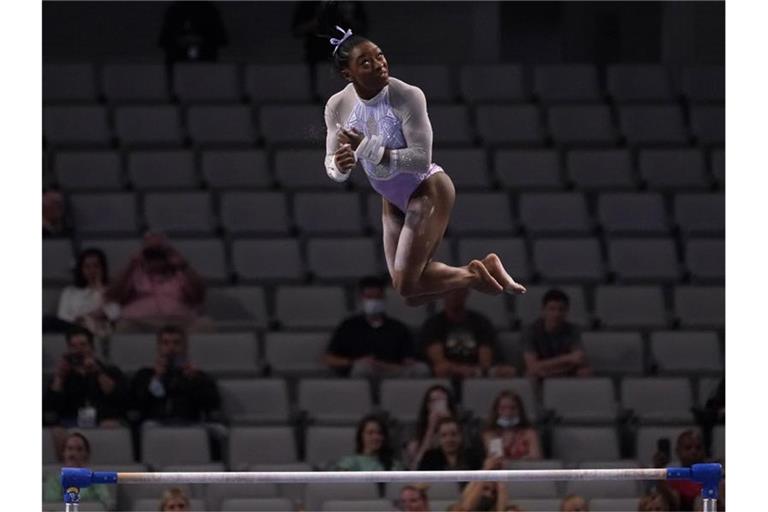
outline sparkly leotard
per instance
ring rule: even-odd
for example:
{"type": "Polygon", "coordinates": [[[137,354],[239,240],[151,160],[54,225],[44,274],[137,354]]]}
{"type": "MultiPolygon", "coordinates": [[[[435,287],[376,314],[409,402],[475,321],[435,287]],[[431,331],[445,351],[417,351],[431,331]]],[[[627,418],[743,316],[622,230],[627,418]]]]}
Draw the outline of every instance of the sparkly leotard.
{"type": "Polygon", "coordinates": [[[354,128],[365,136],[376,135],[383,137],[384,148],[390,149],[389,162],[385,164],[374,164],[366,160],[359,160],[352,172],[359,172],[358,167],[362,167],[374,189],[403,212],[407,209],[409,199],[420,183],[433,174],[444,171],[441,167],[431,162],[432,131],[427,112],[425,94],[418,88],[390,76],[389,83],[374,97],[367,101],[358,96],[352,84],[348,85],[329,99],[325,108],[325,119],[327,130],[325,165],[330,177],[338,181],[346,180],[350,173],[340,174],[333,163],[334,154],[339,146],[337,124],[348,129],[354,128]]]}

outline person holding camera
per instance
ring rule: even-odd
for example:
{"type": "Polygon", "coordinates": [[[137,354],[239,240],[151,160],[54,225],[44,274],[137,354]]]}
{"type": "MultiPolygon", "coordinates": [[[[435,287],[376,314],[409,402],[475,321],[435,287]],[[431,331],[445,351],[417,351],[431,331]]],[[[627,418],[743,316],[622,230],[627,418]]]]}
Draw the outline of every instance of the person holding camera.
{"type": "MultiPolygon", "coordinates": [[[[665,496],[668,502],[672,504],[673,510],[693,511],[696,499],[701,493],[701,484],[687,480],[658,481],[656,490],[665,496]]],[[[681,467],[690,467],[697,464],[706,462],[706,457],[700,432],[689,429],[680,433],[676,441],[675,454],[681,467]]],[[[671,461],[671,444],[669,438],[660,438],[657,442],[657,449],[652,458],[652,466],[658,468],[667,467],[671,461]]]]}
{"type": "Polygon", "coordinates": [[[67,351],[62,356],[56,366],[55,372],[47,391],[46,400],[47,422],[67,427],[117,426],[124,416],[125,406],[125,396],[122,373],[117,367],[105,364],[96,357],[93,334],[85,328],[77,326],[71,329],[66,335],[67,351]]]}
{"type": "Polygon", "coordinates": [[[116,331],[129,332],[155,331],[164,325],[177,325],[186,329],[205,330],[210,328],[210,321],[200,315],[205,296],[205,284],[200,276],[162,234],[150,233],[144,237],[143,249],[136,254],[107,291],[107,299],[121,305],[121,317],[116,327],[116,331]]]}
{"type": "Polygon", "coordinates": [[[179,327],[170,325],[162,328],[157,335],[157,351],[154,366],[140,369],[134,376],[131,387],[133,407],[138,413],[140,421],[152,421],[177,424],[192,423],[216,419],[219,415],[220,397],[217,386],[214,380],[190,362],[187,355],[187,334],[179,327]]]}

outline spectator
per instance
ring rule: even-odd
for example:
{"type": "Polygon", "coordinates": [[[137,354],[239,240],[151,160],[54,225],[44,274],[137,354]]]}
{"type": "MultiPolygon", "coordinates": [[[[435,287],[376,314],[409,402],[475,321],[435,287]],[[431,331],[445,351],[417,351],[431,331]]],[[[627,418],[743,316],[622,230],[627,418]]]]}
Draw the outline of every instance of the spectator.
{"type": "MultiPolygon", "coordinates": [[[[84,468],[88,467],[91,454],[91,449],[89,441],[82,433],[75,432],[67,435],[64,441],[60,459],[64,467],[84,468]]],[[[94,485],[80,489],[80,502],[100,502],[106,510],[112,510],[115,504],[113,497],[109,492],[107,485],[94,485]]],[[[61,502],[63,496],[59,471],[45,475],[43,486],[43,502],[61,502]]]]}
{"type": "Polygon", "coordinates": [[[71,230],[67,224],[64,198],[60,191],[54,190],[48,190],[43,192],[42,199],[43,204],[42,213],[42,238],[62,237],[66,237],[71,234],[71,230]]]}
{"type": "Polygon", "coordinates": [[[106,255],[99,249],[91,248],[83,251],[79,254],[74,273],[74,285],[67,286],[62,292],[59,300],[58,313],[57,317],[65,323],[82,325],[99,337],[104,337],[110,335],[112,328],[112,324],[119,316],[120,309],[118,305],[113,303],[106,303],[104,296],[109,279],[106,255]]]}
{"type": "Polygon", "coordinates": [[[157,351],[154,366],[140,369],[134,376],[131,388],[134,406],[138,411],[141,421],[153,421],[165,423],[180,424],[219,419],[220,396],[214,380],[190,362],[187,353],[187,338],[185,332],[177,326],[165,326],[157,333],[157,351]]]}
{"type": "MultiPolygon", "coordinates": [[[[459,502],[449,509],[458,512],[467,512],[471,511],[486,512],[496,511],[501,512],[505,511],[507,507],[508,492],[505,484],[501,482],[484,482],[477,481],[469,483],[464,489],[459,502]]],[[[501,457],[491,457],[485,459],[482,470],[496,470],[502,468],[503,461],[501,457]]]]}
{"type": "Polygon", "coordinates": [[[404,512],[431,512],[427,490],[423,485],[405,485],[400,491],[398,502],[398,509],[404,512]]]}
{"type": "Polygon", "coordinates": [[[656,491],[651,491],[651,492],[642,497],[638,504],[638,512],[662,512],[670,510],[670,505],[666,496],[656,491]]]}
{"type": "MultiPolygon", "coordinates": [[[[669,500],[674,510],[690,511],[694,510],[694,503],[696,498],[701,492],[701,484],[688,480],[667,480],[658,482],[658,491],[669,496],[669,500]]],[[[695,430],[686,430],[679,435],[676,442],[676,454],[681,467],[688,467],[705,461],[705,454],[701,436],[695,430]]],[[[670,462],[668,454],[658,450],[653,457],[653,467],[666,467],[670,462]]]]}
{"type": "Polygon", "coordinates": [[[491,444],[494,439],[501,439],[502,455],[504,462],[519,460],[538,460],[542,458],[539,435],[529,420],[522,401],[518,394],[510,390],[504,390],[499,393],[494,400],[487,423],[482,435],[487,455],[492,455],[491,444]]]}
{"type": "Polygon", "coordinates": [[[437,446],[436,428],[439,420],[448,417],[457,417],[457,405],[452,393],[448,388],[440,384],[436,384],[427,389],[423,396],[419,410],[416,427],[416,437],[409,442],[406,447],[406,457],[409,462],[409,468],[415,470],[425,452],[430,449],[437,446]]]}
{"type": "Polygon", "coordinates": [[[169,66],[176,62],[213,61],[217,61],[219,48],[228,45],[228,37],[218,9],[213,1],[177,1],[170,4],[165,13],[158,45],[165,50],[166,62],[169,66]]]}
{"type": "Polygon", "coordinates": [[[723,376],[719,381],[717,386],[710,394],[705,403],[704,407],[694,407],[693,411],[702,432],[704,446],[708,453],[712,453],[712,433],[715,425],[725,423],[725,379],[723,376]]]}
{"type": "Polygon", "coordinates": [[[190,501],[186,494],[179,488],[170,488],[163,492],[159,510],[162,512],[181,511],[190,511],[190,501]]]}
{"type": "Polygon", "coordinates": [[[155,331],[164,325],[171,324],[194,330],[210,329],[210,320],[201,316],[201,311],[205,295],[205,286],[201,278],[178,251],[161,234],[146,234],[142,250],[133,256],[129,263],[108,290],[106,299],[119,303],[122,307],[121,318],[116,327],[117,331],[155,331]]]}
{"type": "Polygon", "coordinates": [[[359,295],[363,312],[345,319],[335,330],[324,358],[327,365],[341,376],[364,377],[427,377],[430,373],[427,365],[413,358],[414,349],[412,336],[407,326],[401,322],[386,315],[384,298],[385,294],[384,281],[375,277],[366,277],[359,282],[359,295]]]}
{"type": "Polygon", "coordinates": [[[96,358],[93,334],[85,328],[75,327],[66,334],[67,351],[60,359],[56,367],[54,376],[47,390],[46,405],[50,421],[66,427],[77,426],[83,427],[102,426],[117,426],[124,416],[125,398],[123,375],[117,367],[105,364],[96,358]],[[56,419],[50,418],[52,414],[56,419]]]}
{"type": "Polygon", "coordinates": [[[482,376],[501,377],[513,377],[516,373],[515,367],[507,365],[494,365],[494,352],[496,341],[496,330],[488,319],[480,313],[466,309],[466,300],[469,294],[469,289],[460,289],[445,295],[443,311],[434,315],[426,321],[422,328],[422,340],[435,377],[478,377],[482,376]]]}
{"type": "Polygon", "coordinates": [[[337,464],[338,469],[352,471],[376,471],[403,470],[402,464],[394,458],[394,452],[392,448],[388,429],[385,421],[377,415],[367,415],[358,422],[355,441],[356,445],[355,455],[346,456],[340,459],[337,464]]]}
{"type": "Polygon", "coordinates": [[[565,497],[561,503],[560,508],[560,512],[590,512],[586,501],[583,497],[576,495],[570,495],[565,497]]]}
{"type": "Polygon", "coordinates": [[[592,371],[588,364],[581,342],[579,329],[573,324],[566,321],[569,307],[569,298],[563,291],[552,289],[545,293],[542,302],[542,317],[536,321],[524,331],[522,340],[527,376],[544,378],[549,377],[579,376],[584,377],[592,375],[592,371]]]}
{"type": "Polygon", "coordinates": [[[464,447],[462,428],[457,419],[450,417],[446,417],[439,420],[437,425],[438,447],[428,450],[421,459],[418,466],[418,470],[475,470],[481,467],[482,461],[477,458],[474,453],[464,447]]]}

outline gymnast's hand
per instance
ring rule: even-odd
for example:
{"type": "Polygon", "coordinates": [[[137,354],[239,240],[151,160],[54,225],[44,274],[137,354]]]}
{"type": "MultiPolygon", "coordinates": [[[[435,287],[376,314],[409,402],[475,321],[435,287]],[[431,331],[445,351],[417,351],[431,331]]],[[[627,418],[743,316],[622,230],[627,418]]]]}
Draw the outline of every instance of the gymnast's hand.
{"type": "Polygon", "coordinates": [[[353,150],[356,150],[364,138],[363,134],[362,134],[353,128],[351,129],[347,129],[340,126],[338,134],[338,139],[340,144],[350,144],[353,150]]]}
{"type": "Polygon", "coordinates": [[[355,160],[354,152],[349,143],[343,143],[335,153],[334,160],[337,168],[344,173],[349,173],[356,163],[355,160]]]}

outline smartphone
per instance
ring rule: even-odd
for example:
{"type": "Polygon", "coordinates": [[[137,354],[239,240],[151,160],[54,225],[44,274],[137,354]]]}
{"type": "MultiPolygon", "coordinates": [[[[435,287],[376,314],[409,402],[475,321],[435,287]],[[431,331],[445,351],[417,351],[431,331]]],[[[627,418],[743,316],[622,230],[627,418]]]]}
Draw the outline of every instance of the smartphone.
{"type": "Polygon", "coordinates": [[[669,438],[659,438],[657,441],[657,451],[665,454],[668,459],[671,455],[671,446],[669,438]]]}
{"type": "Polygon", "coordinates": [[[499,457],[503,455],[503,447],[501,438],[497,437],[490,440],[489,445],[489,455],[495,457],[499,457]]]}
{"type": "Polygon", "coordinates": [[[434,411],[440,412],[443,413],[448,413],[448,409],[447,402],[446,400],[441,399],[435,401],[433,407],[434,411]]]}

